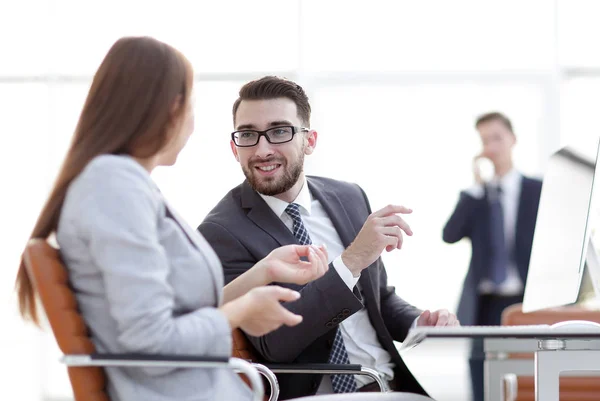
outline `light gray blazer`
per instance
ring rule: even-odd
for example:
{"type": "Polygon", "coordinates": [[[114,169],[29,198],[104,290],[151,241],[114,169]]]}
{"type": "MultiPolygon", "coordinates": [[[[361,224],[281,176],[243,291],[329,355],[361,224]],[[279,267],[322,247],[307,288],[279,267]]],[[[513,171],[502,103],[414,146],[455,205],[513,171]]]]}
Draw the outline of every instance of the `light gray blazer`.
{"type": "MultiPolygon", "coordinates": [[[[192,229],[169,207],[147,171],[133,159],[127,156],[104,155],[94,158],[70,186],[62,209],[57,232],[57,238],[79,306],[98,352],[177,354],[212,356],[231,356],[231,328],[226,318],[217,308],[222,302],[223,275],[220,263],[212,248],[198,232],[192,229]]],[[[112,401],[153,401],[248,400],[252,394],[235,373],[227,369],[119,368],[107,368],[108,390],[112,401]]]]}

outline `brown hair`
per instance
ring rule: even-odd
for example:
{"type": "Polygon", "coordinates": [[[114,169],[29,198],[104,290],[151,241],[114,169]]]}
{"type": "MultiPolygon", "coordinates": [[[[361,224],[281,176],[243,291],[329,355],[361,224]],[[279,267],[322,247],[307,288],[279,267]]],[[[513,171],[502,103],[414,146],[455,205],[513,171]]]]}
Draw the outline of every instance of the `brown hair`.
{"type": "MultiPolygon", "coordinates": [[[[126,37],[118,40],[109,50],[94,77],[71,142],[55,183],[29,238],[46,238],[56,230],[68,187],[92,159],[101,154],[126,154],[142,158],[151,157],[164,148],[172,138],[173,126],[179,123],[190,96],[193,84],[193,71],[190,63],[179,51],[164,43],[149,37],[126,37]]],[[[36,295],[22,258],[16,280],[20,313],[25,318],[37,322],[36,295]]]]}
{"type": "Polygon", "coordinates": [[[235,123],[235,116],[240,104],[244,100],[266,100],[278,98],[287,98],[291,100],[296,104],[298,116],[305,125],[310,126],[310,119],[311,109],[308,98],[306,94],[301,86],[287,79],[274,76],[267,76],[247,83],[239,90],[239,98],[234,102],[233,109],[233,118],[235,123]]]}
{"type": "Polygon", "coordinates": [[[499,112],[490,112],[482,115],[478,117],[475,124],[475,128],[478,128],[482,124],[492,121],[500,121],[514,136],[514,133],[511,121],[503,114],[499,112]]]}

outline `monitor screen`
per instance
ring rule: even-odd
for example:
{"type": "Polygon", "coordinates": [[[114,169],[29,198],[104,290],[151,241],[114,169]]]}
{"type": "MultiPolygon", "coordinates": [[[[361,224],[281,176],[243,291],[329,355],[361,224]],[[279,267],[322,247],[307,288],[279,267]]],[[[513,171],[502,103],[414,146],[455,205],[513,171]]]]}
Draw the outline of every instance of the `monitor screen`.
{"type": "Polygon", "coordinates": [[[589,151],[567,146],[554,153],[549,159],[543,182],[523,303],[523,312],[527,312],[574,303],[578,298],[580,286],[585,264],[591,229],[590,218],[592,211],[593,193],[600,143],[596,143],[591,157],[589,151]]]}

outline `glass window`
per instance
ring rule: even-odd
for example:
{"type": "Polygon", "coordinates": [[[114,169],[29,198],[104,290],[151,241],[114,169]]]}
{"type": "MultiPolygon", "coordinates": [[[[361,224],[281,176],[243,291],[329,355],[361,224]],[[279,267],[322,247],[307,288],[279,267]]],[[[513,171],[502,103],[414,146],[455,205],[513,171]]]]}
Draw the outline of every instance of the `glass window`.
{"type": "Polygon", "coordinates": [[[102,7],[90,8],[89,4],[75,0],[53,0],[53,33],[56,46],[53,62],[53,69],[61,74],[92,75],[112,44],[121,36],[134,35],[150,35],[165,41],[181,50],[191,61],[196,71],[213,73],[262,71],[273,72],[295,69],[298,63],[298,7],[296,1],[261,0],[257,1],[229,0],[205,3],[188,0],[173,0],[168,3],[152,1],[133,0],[129,1],[109,0],[102,3],[102,7]]]}
{"type": "Polygon", "coordinates": [[[51,30],[51,22],[48,18],[49,7],[47,0],[24,0],[20,1],[4,1],[0,3],[0,54],[2,54],[0,65],[0,76],[23,76],[45,74],[48,70],[49,60],[51,56],[50,47],[52,43],[48,34],[51,30]]]}
{"type": "Polygon", "coordinates": [[[561,66],[574,68],[589,67],[600,67],[600,54],[597,50],[600,45],[600,26],[598,23],[598,15],[600,15],[600,2],[593,0],[557,0],[558,9],[557,16],[559,62],[561,66]]]}
{"type": "Polygon", "coordinates": [[[230,149],[230,133],[233,132],[232,107],[244,82],[240,81],[206,82],[200,81],[195,84],[196,107],[195,105],[195,131],[173,167],[157,169],[153,174],[161,190],[187,222],[195,228],[228,191],[243,181],[244,177],[239,166],[230,149]]]}
{"type": "Polygon", "coordinates": [[[483,2],[475,0],[416,2],[376,0],[370,2],[341,0],[330,1],[306,0],[302,2],[302,51],[305,57],[303,64],[306,69],[314,71],[488,71],[534,69],[552,69],[554,61],[554,11],[552,2],[542,0],[526,1],[483,2]]]}
{"type": "Polygon", "coordinates": [[[52,100],[49,106],[50,110],[50,124],[53,139],[49,151],[50,164],[46,168],[52,173],[53,177],[57,175],[73,135],[91,83],[83,81],[75,83],[51,84],[49,86],[50,95],[52,100]]]}
{"type": "Polygon", "coordinates": [[[514,155],[517,167],[525,173],[539,175],[542,157],[538,144],[544,134],[540,121],[543,115],[545,100],[541,88],[535,83],[516,83],[508,82],[472,84],[447,83],[402,85],[387,84],[343,85],[317,87],[312,90],[313,114],[312,128],[319,133],[317,150],[307,159],[309,174],[323,175],[358,183],[367,193],[374,211],[390,203],[402,204],[414,208],[414,213],[405,217],[415,232],[414,237],[408,238],[401,252],[384,253],[389,279],[397,288],[398,293],[411,302],[429,307],[451,308],[455,305],[469,261],[471,246],[467,243],[446,246],[441,239],[442,230],[454,207],[460,190],[472,185],[471,161],[480,150],[479,138],[474,126],[475,118],[481,113],[493,110],[503,111],[512,121],[519,141],[514,155]],[[418,283],[430,286],[430,291],[424,291],[418,283]]]}
{"type": "Polygon", "coordinates": [[[585,151],[586,150],[590,157],[595,157],[595,154],[600,136],[600,122],[597,117],[598,105],[600,105],[600,77],[582,77],[565,80],[561,88],[561,145],[572,144],[585,151]]]}
{"type": "Polygon", "coordinates": [[[49,100],[46,84],[0,84],[0,119],[5,146],[1,147],[0,170],[3,193],[1,207],[4,212],[3,223],[4,228],[0,233],[0,242],[2,246],[1,262],[4,268],[0,270],[0,293],[2,297],[0,304],[0,320],[6,336],[0,346],[4,360],[9,362],[11,380],[4,380],[0,394],[3,399],[15,399],[33,401],[39,401],[40,387],[28,383],[40,383],[45,371],[38,368],[42,349],[42,333],[31,325],[25,325],[18,315],[14,283],[21,255],[38,213],[45,199],[49,187],[47,174],[45,168],[47,164],[47,149],[52,140],[48,130],[48,108],[49,100]]]}

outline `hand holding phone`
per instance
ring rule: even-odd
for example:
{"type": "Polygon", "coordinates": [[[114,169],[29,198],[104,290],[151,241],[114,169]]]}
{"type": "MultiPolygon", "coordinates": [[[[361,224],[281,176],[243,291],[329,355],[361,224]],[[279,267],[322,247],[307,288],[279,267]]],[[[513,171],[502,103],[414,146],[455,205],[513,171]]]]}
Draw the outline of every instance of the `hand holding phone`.
{"type": "Polygon", "coordinates": [[[473,171],[475,182],[482,185],[489,181],[494,177],[495,171],[493,163],[482,152],[474,157],[473,162],[473,171]]]}

